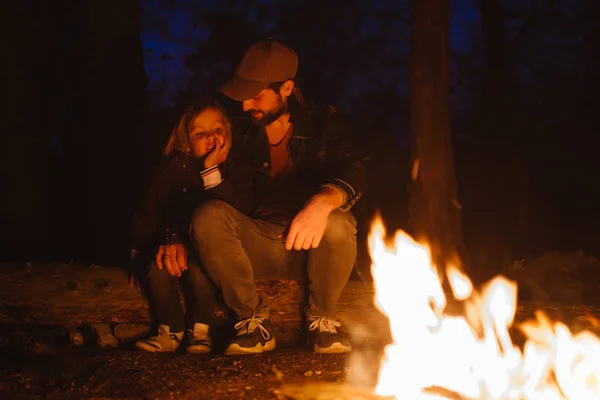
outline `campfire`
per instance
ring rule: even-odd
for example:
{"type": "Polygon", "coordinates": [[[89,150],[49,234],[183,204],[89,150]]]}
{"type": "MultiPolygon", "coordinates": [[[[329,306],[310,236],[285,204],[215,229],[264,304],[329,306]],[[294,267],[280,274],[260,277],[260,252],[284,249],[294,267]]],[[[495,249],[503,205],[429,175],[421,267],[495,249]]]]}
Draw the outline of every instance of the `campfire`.
{"type": "Polygon", "coordinates": [[[600,339],[587,330],[574,335],[563,322],[553,322],[540,311],[536,312],[536,319],[517,326],[526,338],[523,348],[514,344],[509,330],[513,323],[517,306],[517,284],[502,277],[495,277],[479,291],[475,290],[470,279],[455,266],[447,266],[445,274],[452,290],[453,302],[459,302],[460,312],[448,312],[448,300],[443,289],[444,278],[432,263],[428,247],[415,241],[404,232],[396,233],[394,249],[387,247],[384,241],[385,228],[379,219],[373,225],[369,239],[370,254],[373,260],[372,271],[375,284],[375,301],[378,308],[388,316],[394,342],[386,348],[375,391],[380,396],[402,399],[570,399],[575,400],[600,399],[600,339]]]}

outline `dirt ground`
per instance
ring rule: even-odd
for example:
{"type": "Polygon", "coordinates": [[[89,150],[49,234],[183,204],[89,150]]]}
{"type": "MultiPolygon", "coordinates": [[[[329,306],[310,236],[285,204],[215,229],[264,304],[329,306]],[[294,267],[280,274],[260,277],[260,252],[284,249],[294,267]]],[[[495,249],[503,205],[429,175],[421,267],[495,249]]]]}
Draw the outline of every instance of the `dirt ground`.
{"type": "MultiPolygon", "coordinates": [[[[127,286],[125,273],[118,268],[88,267],[69,264],[24,267],[12,265],[0,267],[0,399],[317,399],[332,399],[337,397],[309,396],[294,394],[288,388],[306,388],[313,384],[320,390],[330,383],[333,392],[350,384],[368,385],[374,383],[383,346],[387,323],[373,311],[372,289],[359,282],[349,282],[340,300],[340,310],[346,325],[360,330],[364,340],[366,331],[376,334],[360,343],[354,342],[355,351],[348,355],[318,355],[296,344],[280,342],[277,351],[253,356],[225,357],[221,355],[150,354],[134,350],[124,338],[133,337],[131,324],[148,322],[148,311],[140,294],[127,286]],[[117,348],[101,347],[92,340],[78,347],[73,340],[73,333],[88,322],[101,327],[110,327],[119,341],[117,348]]],[[[598,299],[598,261],[575,254],[566,254],[517,265],[507,275],[513,275],[539,301],[520,301],[516,317],[517,322],[533,317],[534,310],[541,309],[552,318],[563,320],[572,330],[589,329],[600,335],[598,299]],[[539,296],[539,288],[544,288],[546,296],[539,296]]],[[[276,326],[295,326],[299,325],[298,288],[280,282],[276,285],[264,286],[274,304],[273,320],[276,326]]],[[[375,398],[367,394],[359,397],[353,392],[352,398],[375,398]]],[[[294,337],[280,333],[279,338],[294,337]]]]}
{"type": "MultiPolygon", "coordinates": [[[[278,350],[260,355],[241,357],[225,357],[218,353],[213,355],[163,354],[149,354],[133,349],[131,345],[139,327],[144,328],[149,321],[148,309],[142,296],[127,285],[127,277],[123,270],[116,268],[67,264],[26,266],[2,265],[0,269],[0,399],[235,399],[239,398],[258,399],[286,398],[282,393],[283,385],[347,382],[351,372],[345,368],[347,355],[320,356],[296,344],[300,319],[299,288],[284,281],[262,287],[273,303],[272,316],[278,341],[278,350]],[[116,344],[119,348],[102,347],[103,340],[85,335],[83,343],[77,346],[72,336],[90,324],[111,331],[109,344],[116,344]]],[[[340,309],[363,320],[372,313],[372,291],[355,282],[348,286],[340,302],[340,309]]],[[[374,373],[378,364],[369,362],[374,373]]]]}
{"type": "Polygon", "coordinates": [[[129,349],[76,348],[69,344],[66,332],[54,328],[19,325],[1,325],[0,330],[0,398],[9,399],[168,399],[263,399],[278,398],[277,390],[284,384],[319,382],[343,382],[347,376],[344,355],[318,355],[306,349],[299,348],[280,350],[260,355],[229,357],[215,355],[163,354],[151,354],[129,349]]]}

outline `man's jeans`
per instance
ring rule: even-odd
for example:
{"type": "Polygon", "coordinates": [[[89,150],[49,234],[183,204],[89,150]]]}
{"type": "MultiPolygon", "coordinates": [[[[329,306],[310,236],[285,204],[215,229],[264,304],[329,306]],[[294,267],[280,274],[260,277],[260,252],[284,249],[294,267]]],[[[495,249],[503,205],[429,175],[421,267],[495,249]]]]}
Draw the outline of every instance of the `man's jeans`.
{"type": "Polygon", "coordinates": [[[149,271],[143,280],[144,293],[148,299],[153,316],[157,325],[164,324],[170,327],[171,332],[183,332],[186,327],[186,321],[188,329],[193,329],[193,325],[198,322],[210,325],[216,323],[214,310],[217,304],[215,289],[205,273],[194,259],[194,254],[190,253],[188,263],[188,268],[180,278],[170,275],[165,268],[159,270],[153,260],[150,264],[149,271]],[[186,311],[185,317],[181,304],[180,289],[184,296],[186,311]]]}
{"type": "Polygon", "coordinates": [[[287,227],[262,220],[254,219],[241,213],[227,203],[217,200],[212,200],[202,204],[195,212],[192,223],[193,236],[200,260],[210,278],[222,292],[225,303],[242,319],[252,316],[259,306],[260,301],[255,288],[254,279],[293,279],[302,277],[305,267],[309,282],[309,298],[306,312],[309,319],[319,316],[335,317],[337,303],[353,269],[356,257],[356,221],[351,212],[334,211],[330,214],[326,230],[318,247],[307,251],[285,250],[285,237],[279,237],[287,227]]]}

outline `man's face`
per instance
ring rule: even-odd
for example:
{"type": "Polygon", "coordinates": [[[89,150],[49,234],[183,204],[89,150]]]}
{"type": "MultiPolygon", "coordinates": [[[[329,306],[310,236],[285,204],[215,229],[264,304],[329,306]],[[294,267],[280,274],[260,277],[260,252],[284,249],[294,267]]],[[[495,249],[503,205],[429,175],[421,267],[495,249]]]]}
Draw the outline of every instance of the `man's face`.
{"type": "Polygon", "coordinates": [[[283,98],[280,93],[277,93],[271,89],[268,88],[261,91],[258,95],[251,99],[242,102],[243,110],[249,113],[254,123],[260,126],[267,126],[276,120],[286,112],[287,104],[286,99],[283,98]]]}

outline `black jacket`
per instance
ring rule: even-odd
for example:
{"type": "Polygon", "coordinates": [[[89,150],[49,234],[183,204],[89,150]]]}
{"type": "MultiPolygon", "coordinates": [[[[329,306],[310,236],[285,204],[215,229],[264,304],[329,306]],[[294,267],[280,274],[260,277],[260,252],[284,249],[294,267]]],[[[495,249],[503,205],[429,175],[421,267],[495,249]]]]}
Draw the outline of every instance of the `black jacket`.
{"type": "Polygon", "coordinates": [[[218,167],[222,180],[220,184],[209,189],[204,189],[204,183],[201,174],[203,170],[203,162],[186,153],[178,152],[164,159],[155,173],[146,194],[135,212],[130,233],[130,244],[132,249],[144,252],[154,252],[159,245],[175,240],[188,244],[188,232],[192,214],[197,206],[203,201],[213,198],[225,201],[244,213],[249,213],[253,206],[253,193],[252,184],[254,171],[247,159],[237,153],[230,154],[229,159],[218,167]]]}
{"type": "Polygon", "coordinates": [[[294,127],[293,134],[288,144],[288,148],[294,167],[290,173],[276,180],[270,180],[270,160],[269,145],[264,129],[253,125],[249,126],[243,138],[244,151],[250,157],[257,172],[255,179],[255,206],[253,216],[287,224],[310,197],[322,187],[326,186],[338,188],[344,195],[344,201],[341,210],[348,211],[359,200],[367,186],[364,161],[366,157],[353,142],[349,127],[341,114],[333,106],[320,110],[303,108],[291,104],[290,112],[294,127]]]}

